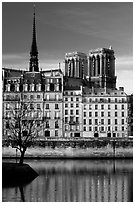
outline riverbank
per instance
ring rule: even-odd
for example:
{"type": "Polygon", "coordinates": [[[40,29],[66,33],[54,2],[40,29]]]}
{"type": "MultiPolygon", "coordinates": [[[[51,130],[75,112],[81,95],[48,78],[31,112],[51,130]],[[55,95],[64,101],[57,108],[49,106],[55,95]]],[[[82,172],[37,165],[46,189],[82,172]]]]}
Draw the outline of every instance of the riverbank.
{"type": "MultiPolygon", "coordinates": [[[[66,147],[68,148],[58,147],[54,148],[54,149],[50,147],[34,147],[28,148],[25,155],[25,159],[29,158],[44,159],[53,158],[53,159],[57,158],[62,159],[71,159],[69,158],[76,159],[96,159],[100,158],[99,159],[105,158],[103,159],[119,158],[117,159],[126,158],[133,158],[133,148],[131,147],[127,147],[125,148],[121,147],[115,148],[115,153],[114,150],[110,145],[107,145],[107,146],[99,148],[98,147],[90,148],[78,148],[66,147]]],[[[16,153],[16,149],[14,149],[11,147],[3,147],[2,150],[2,157],[5,158],[14,158],[18,157],[19,159],[20,154],[18,150],[16,153]]]]}

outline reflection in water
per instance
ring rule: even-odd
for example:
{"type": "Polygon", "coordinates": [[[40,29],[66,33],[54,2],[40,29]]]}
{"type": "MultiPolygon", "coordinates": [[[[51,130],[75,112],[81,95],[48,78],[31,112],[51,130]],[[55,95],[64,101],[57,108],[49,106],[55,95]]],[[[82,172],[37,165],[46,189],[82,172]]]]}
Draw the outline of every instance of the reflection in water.
{"type": "Polygon", "coordinates": [[[133,191],[132,160],[120,160],[116,161],[102,160],[82,160],[78,161],[74,160],[30,160],[32,161],[27,161],[31,166],[35,170],[39,173],[39,177],[38,177],[28,185],[12,188],[3,188],[3,201],[15,201],[38,202],[125,202],[132,201],[133,197],[132,195],[133,191]]]}

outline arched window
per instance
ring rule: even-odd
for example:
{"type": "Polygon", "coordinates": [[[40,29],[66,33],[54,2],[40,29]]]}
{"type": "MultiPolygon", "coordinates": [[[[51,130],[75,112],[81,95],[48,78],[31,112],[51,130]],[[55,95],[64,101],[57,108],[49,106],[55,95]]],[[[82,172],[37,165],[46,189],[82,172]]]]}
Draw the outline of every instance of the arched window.
{"type": "Polygon", "coordinates": [[[92,61],[92,70],[93,74],[91,75],[95,76],[96,72],[96,61],[95,56],[93,56],[92,61]]]}
{"type": "Polygon", "coordinates": [[[97,59],[97,74],[100,75],[100,58],[98,54],[97,59]]]}

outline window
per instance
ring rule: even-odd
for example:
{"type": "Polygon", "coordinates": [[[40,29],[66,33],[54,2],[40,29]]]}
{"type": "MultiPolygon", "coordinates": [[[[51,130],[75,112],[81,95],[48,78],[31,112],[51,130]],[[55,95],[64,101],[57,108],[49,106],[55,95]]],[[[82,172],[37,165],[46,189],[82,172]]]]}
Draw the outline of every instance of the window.
{"type": "Polygon", "coordinates": [[[19,105],[21,104],[17,103],[15,105],[15,109],[19,109],[19,105]]]}
{"type": "Polygon", "coordinates": [[[58,101],[59,99],[59,94],[56,94],[55,96],[55,100],[58,101]]]}
{"type": "Polygon", "coordinates": [[[55,119],[59,119],[60,118],[59,115],[59,111],[56,111],[55,114],[55,119]]]}
{"type": "Polygon", "coordinates": [[[117,126],[115,126],[115,131],[117,131],[117,126]]]}
{"type": "Polygon", "coordinates": [[[65,131],[69,130],[68,129],[68,125],[65,125],[65,131]]]}
{"type": "Polygon", "coordinates": [[[49,121],[46,121],[46,128],[49,128],[49,121]]]}
{"type": "Polygon", "coordinates": [[[71,96],[71,101],[73,101],[73,98],[71,96]]]}
{"type": "Polygon", "coordinates": [[[65,110],[65,115],[68,115],[68,110],[65,110]]]}
{"type": "Polygon", "coordinates": [[[80,128],[78,124],[76,127],[76,131],[79,131],[80,128]]]}
{"type": "Polygon", "coordinates": [[[76,98],[76,101],[79,101],[79,98],[76,98]]]}
{"type": "Polygon", "coordinates": [[[108,131],[112,130],[111,129],[109,125],[108,127],[108,131]]]}
{"type": "Polygon", "coordinates": [[[115,98],[115,103],[117,103],[117,98],[115,98]]]}
{"type": "Polygon", "coordinates": [[[37,104],[37,109],[40,109],[40,104],[37,104]]]}
{"type": "Polygon", "coordinates": [[[90,118],[89,120],[89,125],[93,124],[92,123],[92,120],[90,118]]]}
{"type": "Polygon", "coordinates": [[[68,101],[68,98],[66,96],[65,101],[68,101]]]}
{"type": "Polygon", "coordinates": [[[108,112],[108,117],[110,117],[110,112],[108,112]]]}
{"type": "Polygon", "coordinates": [[[104,119],[101,119],[101,123],[103,126],[104,122],[104,119]]]}
{"type": "Polygon", "coordinates": [[[123,118],[121,122],[122,122],[123,125],[124,123],[124,119],[123,118]]]}
{"type": "Polygon", "coordinates": [[[109,97],[108,100],[109,104],[111,101],[111,99],[109,97]]]}
{"type": "Polygon", "coordinates": [[[90,125],[89,130],[90,131],[92,131],[92,127],[90,125]]]}
{"type": "Polygon", "coordinates": [[[104,131],[104,127],[102,125],[101,127],[101,131],[104,131]]]}
{"type": "Polygon", "coordinates": [[[117,117],[117,112],[115,112],[115,117],[117,117]]]}
{"type": "Polygon", "coordinates": [[[98,115],[98,112],[95,112],[95,117],[99,116],[98,115]]]}
{"type": "Polygon", "coordinates": [[[50,116],[50,112],[48,110],[46,113],[46,118],[48,118],[49,120],[50,116]]]}
{"type": "Polygon", "coordinates": [[[32,104],[30,104],[30,109],[34,109],[34,105],[32,104]]]}
{"type": "Polygon", "coordinates": [[[58,130],[55,130],[55,135],[57,138],[58,134],[58,130]]]}
{"type": "Polygon", "coordinates": [[[55,104],[55,109],[59,109],[58,104],[55,104]]]}
{"type": "Polygon", "coordinates": [[[117,124],[117,119],[115,119],[115,124],[117,124]]]}
{"type": "Polygon", "coordinates": [[[68,103],[66,103],[65,106],[66,109],[68,107],[68,103]]]}
{"type": "Polygon", "coordinates": [[[40,99],[40,95],[37,95],[37,99],[40,99]]]}
{"type": "Polygon", "coordinates": [[[79,117],[76,117],[76,122],[79,122],[79,117]]]}
{"type": "Polygon", "coordinates": [[[74,130],[74,126],[72,124],[70,127],[71,132],[72,131],[74,130]]]}
{"type": "Polygon", "coordinates": [[[95,109],[98,109],[98,105],[95,105],[95,109]]]}
{"type": "Polygon", "coordinates": [[[126,99],[122,98],[122,102],[125,102],[125,100],[126,99]]]}
{"type": "Polygon", "coordinates": [[[92,115],[92,112],[89,112],[89,117],[93,116],[92,115]]]}
{"type": "Polygon", "coordinates": [[[30,99],[34,99],[34,95],[30,95],[30,99]]]}
{"type": "Polygon", "coordinates": [[[79,115],[79,110],[76,110],[76,115],[79,115]]]}
{"type": "Polygon", "coordinates": [[[104,117],[104,112],[101,112],[101,117],[104,117]]]}
{"type": "Polygon", "coordinates": [[[84,125],[86,125],[86,119],[84,119],[84,125]]]}
{"type": "Polygon", "coordinates": [[[6,106],[6,110],[8,110],[10,106],[9,105],[7,102],[6,106]]]}
{"type": "Polygon", "coordinates": [[[101,109],[104,109],[104,105],[101,105],[101,109]]]}
{"type": "Polygon", "coordinates": [[[49,100],[50,97],[48,93],[46,96],[46,100],[49,100]]]}
{"type": "Polygon", "coordinates": [[[58,121],[55,121],[55,128],[59,128],[58,121]]]}
{"type": "Polygon", "coordinates": [[[73,115],[73,110],[70,110],[70,114],[73,115]]]}
{"type": "Polygon", "coordinates": [[[122,112],[122,117],[124,117],[124,112],[122,112]]]}
{"type": "Polygon", "coordinates": [[[70,104],[71,108],[73,108],[73,103],[70,104]]]}
{"type": "Polygon", "coordinates": [[[24,99],[27,99],[27,95],[24,95],[24,99]]]}
{"type": "Polygon", "coordinates": [[[110,105],[108,105],[108,109],[110,109],[110,105]]]}
{"type": "Polygon", "coordinates": [[[49,109],[49,104],[46,104],[46,109],[49,109]]]}
{"type": "Polygon", "coordinates": [[[74,122],[74,117],[72,116],[70,116],[70,122],[74,122]]]}
{"type": "Polygon", "coordinates": [[[111,123],[109,118],[108,121],[109,126],[111,123]]]}
{"type": "Polygon", "coordinates": [[[76,108],[80,107],[79,106],[79,104],[76,104],[76,108]]]}
{"type": "Polygon", "coordinates": [[[98,119],[95,119],[95,124],[99,125],[98,124],[98,119]]]}
{"type": "MultiPolygon", "coordinates": [[[[92,108],[90,104],[89,107],[90,110],[92,108]]],[[[95,109],[96,109],[96,108],[95,107],[95,109]]]]}
{"type": "Polygon", "coordinates": [[[84,127],[84,131],[86,131],[86,127],[84,127]]]}
{"type": "Polygon", "coordinates": [[[73,95],[73,92],[71,92],[71,95],[73,95]]]}
{"type": "Polygon", "coordinates": [[[68,121],[68,117],[65,117],[65,123],[69,122],[68,121]]]}
{"type": "Polygon", "coordinates": [[[86,117],[86,112],[84,112],[84,117],[86,117]]]}
{"type": "Polygon", "coordinates": [[[115,111],[117,109],[117,105],[115,105],[115,111]]]}
{"type": "Polygon", "coordinates": [[[122,105],[122,109],[124,109],[124,105],[122,105]]]}
{"type": "Polygon", "coordinates": [[[11,126],[9,126],[9,122],[6,122],[6,127],[7,129],[11,126]]]}
{"type": "Polygon", "coordinates": [[[122,126],[122,131],[124,131],[124,126],[122,126]]]}
{"type": "Polygon", "coordinates": [[[84,105],[84,110],[86,110],[86,105],[84,105]]]}
{"type": "Polygon", "coordinates": [[[37,117],[41,117],[41,112],[37,112],[37,117]]]}

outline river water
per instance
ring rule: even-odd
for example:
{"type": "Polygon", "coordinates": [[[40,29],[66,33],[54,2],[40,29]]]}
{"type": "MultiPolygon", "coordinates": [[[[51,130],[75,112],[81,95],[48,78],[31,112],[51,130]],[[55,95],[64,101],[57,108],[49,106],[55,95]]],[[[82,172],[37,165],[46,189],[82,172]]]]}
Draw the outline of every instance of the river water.
{"type": "Polygon", "coordinates": [[[29,184],[28,184],[11,187],[2,187],[2,201],[5,202],[22,202],[20,201],[29,202],[132,202],[133,198],[133,165],[132,160],[82,160],[58,160],[26,160],[25,163],[27,163],[40,175],[29,184]]]}

